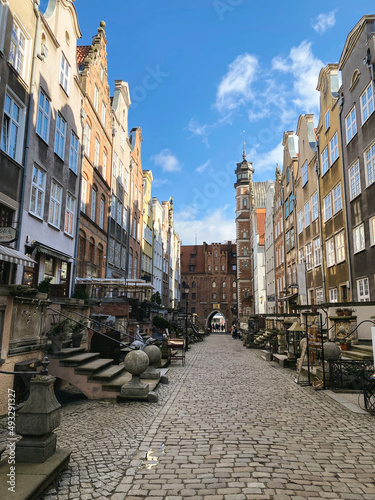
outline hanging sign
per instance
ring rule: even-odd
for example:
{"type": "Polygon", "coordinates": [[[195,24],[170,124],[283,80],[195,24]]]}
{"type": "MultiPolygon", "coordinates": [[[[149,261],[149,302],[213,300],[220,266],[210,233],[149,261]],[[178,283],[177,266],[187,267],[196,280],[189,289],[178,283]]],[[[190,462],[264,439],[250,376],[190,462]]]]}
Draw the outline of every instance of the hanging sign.
{"type": "Polygon", "coordinates": [[[9,243],[15,240],[16,238],[16,229],[9,227],[0,227],[0,242],[3,243],[9,243]]]}

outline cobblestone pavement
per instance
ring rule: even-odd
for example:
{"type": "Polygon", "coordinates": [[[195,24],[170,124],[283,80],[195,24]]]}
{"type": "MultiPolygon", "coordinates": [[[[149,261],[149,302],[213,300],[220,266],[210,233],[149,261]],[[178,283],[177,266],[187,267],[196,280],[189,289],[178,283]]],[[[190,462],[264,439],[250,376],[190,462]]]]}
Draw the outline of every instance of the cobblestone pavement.
{"type": "Polygon", "coordinates": [[[320,391],[293,383],[294,372],[263,361],[255,353],[244,348],[240,342],[223,335],[212,335],[203,342],[193,345],[184,368],[179,361],[173,362],[168,374],[170,383],[158,387],[159,402],[154,404],[140,403],[117,404],[97,401],[83,401],[67,405],[62,410],[62,423],[57,431],[59,447],[73,449],[69,467],[44,496],[44,500],[60,500],[106,498],[113,500],[184,500],[235,500],[256,499],[299,500],[317,498],[336,499],[375,500],[375,418],[367,414],[355,414],[320,391]],[[144,460],[147,450],[154,460],[144,460]]]}

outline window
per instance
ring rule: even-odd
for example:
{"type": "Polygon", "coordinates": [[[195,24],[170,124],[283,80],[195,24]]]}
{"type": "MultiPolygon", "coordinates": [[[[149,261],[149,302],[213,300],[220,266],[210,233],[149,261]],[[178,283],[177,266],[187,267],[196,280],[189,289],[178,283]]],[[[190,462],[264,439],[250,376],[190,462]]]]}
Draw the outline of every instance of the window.
{"type": "Polygon", "coordinates": [[[338,140],[337,131],[331,140],[329,144],[330,154],[330,159],[331,165],[336,161],[339,156],[338,147],[338,140]]]}
{"type": "Polygon", "coordinates": [[[289,184],[290,178],[290,174],[289,165],[286,170],[286,183],[289,184]]]}
{"type": "Polygon", "coordinates": [[[324,222],[328,221],[332,216],[332,208],[331,193],[330,193],[324,198],[323,202],[324,206],[324,222]]]}
{"type": "Polygon", "coordinates": [[[304,206],[305,224],[306,229],[310,224],[310,202],[308,201],[304,206]]]}
{"type": "Polygon", "coordinates": [[[3,121],[1,141],[1,149],[12,158],[21,164],[22,158],[22,144],[23,134],[21,133],[22,123],[21,124],[22,116],[22,109],[10,95],[6,94],[5,97],[3,121]]]}
{"type": "Polygon", "coordinates": [[[216,288],[216,282],[212,282],[212,287],[215,288],[216,288]]]}
{"type": "Polygon", "coordinates": [[[232,264],[232,271],[236,271],[237,269],[237,268],[236,264],[232,264]]]}
{"type": "Polygon", "coordinates": [[[97,112],[98,112],[99,108],[99,90],[96,84],[94,87],[94,107],[97,112]]]}
{"type": "Polygon", "coordinates": [[[212,299],[215,300],[216,300],[217,296],[217,294],[216,293],[212,293],[212,299]]]}
{"type": "Polygon", "coordinates": [[[305,262],[304,255],[304,249],[303,247],[299,249],[299,263],[303,263],[305,262]]]}
{"type": "Polygon", "coordinates": [[[329,289],[329,299],[330,303],[334,302],[338,302],[338,299],[337,288],[333,288],[329,289]]]}
{"type": "Polygon", "coordinates": [[[293,210],[294,197],[293,194],[290,194],[289,199],[289,214],[292,214],[293,210]]]}
{"type": "Polygon", "coordinates": [[[208,265],[208,271],[211,271],[211,265],[208,265]]]}
{"type": "Polygon", "coordinates": [[[55,142],[55,146],[54,150],[57,155],[63,160],[64,160],[65,141],[67,124],[66,122],[60,113],[58,113],[57,116],[56,123],[55,142]]]}
{"type": "Polygon", "coordinates": [[[87,180],[84,176],[82,179],[81,194],[81,205],[80,210],[85,213],[86,213],[87,197],[87,180]]]}
{"type": "Polygon", "coordinates": [[[247,237],[247,233],[245,230],[243,233],[243,238],[246,239],[247,237]]]}
{"type": "Polygon", "coordinates": [[[243,268],[246,269],[248,268],[248,261],[244,261],[243,264],[243,268]]]}
{"type": "Polygon", "coordinates": [[[346,134],[347,143],[349,143],[354,136],[357,132],[356,119],[356,114],[355,107],[353,107],[349,114],[347,116],[345,120],[346,134]]]}
{"type": "Polygon", "coordinates": [[[34,165],[33,168],[32,183],[31,187],[30,206],[29,211],[34,215],[41,218],[43,217],[44,209],[45,184],[46,180],[46,173],[38,167],[34,165]]]}
{"type": "Polygon", "coordinates": [[[288,253],[290,250],[290,233],[288,230],[286,233],[286,240],[285,238],[286,244],[286,249],[288,253]]]}
{"type": "Polygon", "coordinates": [[[60,81],[59,79],[60,84],[67,94],[69,93],[69,84],[70,66],[64,54],[62,52],[61,56],[60,77],[60,81]]]}
{"type": "Polygon", "coordinates": [[[294,228],[293,226],[290,230],[290,243],[291,249],[294,248],[295,243],[294,232],[294,228]]]}
{"type": "Polygon", "coordinates": [[[243,201],[243,208],[247,207],[247,198],[244,198],[243,201]]]}
{"type": "MultiPolygon", "coordinates": [[[[113,176],[116,178],[118,174],[117,169],[118,157],[116,153],[117,152],[113,152],[113,163],[112,168],[113,176]]],[[[135,198],[136,198],[137,190],[135,190],[135,198]]],[[[136,199],[134,200],[136,203],[136,199]]]]}
{"type": "Polygon", "coordinates": [[[328,153],[328,149],[327,147],[322,151],[321,156],[322,174],[322,176],[327,172],[329,168],[328,153]]]}
{"type": "Polygon", "coordinates": [[[367,186],[371,185],[375,180],[375,143],[366,151],[365,151],[364,155],[365,167],[367,186]]]}
{"type": "Polygon", "coordinates": [[[224,281],[222,285],[223,288],[226,288],[226,282],[224,281]]]}
{"type": "Polygon", "coordinates": [[[122,223],[123,217],[123,205],[117,198],[117,207],[116,220],[119,225],[123,224],[122,223]]]}
{"type": "Polygon", "coordinates": [[[61,205],[62,195],[62,187],[53,180],[52,179],[51,188],[50,202],[49,211],[49,223],[58,228],[60,224],[61,205]]]}
{"type": "Polygon", "coordinates": [[[313,265],[312,258],[312,247],[311,242],[309,243],[307,243],[305,247],[305,253],[306,269],[307,271],[312,269],[313,265]]]}
{"type": "Polygon", "coordinates": [[[90,154],[91,136],[91,127],[89,123],[90,122],[86,122],[85,127],[84,146],[84,151],[86,155],[89,155],[90,154]]]}
{"type": "Polygon", "coordinates": [[[36,131],[39,136],[47,143],[49,138],[49,131],[50,109],[50,101],[42,89],[40,89],[39,96],[38,110],[37,119],[37,124],[36,131]]]}
{"type": "Polygon", "coordinates": [[[226,296],[227,297],[225,293],[222,294],[222,299],[225,300],[226,300],[226,296]]]}
{"type": "Polygon", "coordinates": [[[75,199],[72,195],[68,193],[67,196],[66,203],[65,222],[65,226],[64,231],[71,236],[73,236],[74,227],[75,209],[75,199]]]}
{"type": "Polygon", "coordinates": [[[27,39],[24,32],[21,29],[17,22],[14,19],[12,28],[11,37],[9,57],[9,62],[15,69],[23,79],[25,79],[26,69],[26,60],[27,39]]]}
{"type": "Polygon", "coordinates": [[[317,267],[321,265],[322,256],[321,249],[321,244],[320,237],[316,237],[313,241],[314,261],[314,266],[317,267]]]}
{"type": "Polygon", "coordinates": [[[97,191],[96,187],[92,187],[91,208],[91,212],[90,216],[93,221],[95,222],[96,216],[96,207],[97,195],[97,191]]]}
{"type": "Polygon", "coordinates": [[[247,249],[243,249],[243,256],[247,256],[248,254],[247,249]]]}
{"type": "Polygon", "coordinates": [[[104,227],[104,223],[105,205],[105,200],[104,196],[102,196],[100,202],[100,210],[99,225],[102,230],[104,227]]]}
{"type": "Polygon", "coordinates": [[[366,276],[366,278],[362,278],[357,280],[357,288],[358,298],[359,302],[370,301],[369,284],[369,280],[366,276]]]}
{"type": "Polygon", "coordinates": [[[330,111],[328,110],[325,115],[325,130],[327,131],[329,129],[330,125],[330,111]]]}
{"type": "Polygon", "coordinates": [[[79,145],[78,138],[72,130],[71,135],[70,147],[69,160],[69,167],[73,172],[77,174],[78,163],[79,145]]]}
{"type": "Polygon", "coordinates": [[[326,241],[326,251],[327,263],[327,267],[331,267],[335,265],[335,255],[334,240],[335,239],[331,238],[326,241]]]}
{"type": "Polygon", "coordinates": [[[372,83],[370,83],[368,87],[365,90],[360,99],[361,107],[362,120],[362,124],[365,123],[374,110],[374,101],[372,83]]]}
{"type": "Polygon", "coordinates": [[[318,288],[317,290],[316,288],[316,304],[321,304],[323,301],[323,290],[322,288],[318,288]]]}
{"type": "Polygon", "coordinates": [[[361,251],[365,249],[365,241],[364,224],[362,223],[353,229],[353,241],[354,253],[356,253],[361,251]]]}
{"type": "Polygon", "coordinates": [[[357,161],[349,170],[350,193],[350,199],[352,200],[361,193],[360,175],[359,168],[359,162],[357,161]]]}
{"type": "Polygon", "coordinates": [[[107,167],[107,154],[104,150],[103,152],[103,156],[102,169],[102,175],[104,179],[106,179],[107,167]]]}
{"type": "Polygon", "coordinates": [[[288,198],[285,202],[285,218],[287,219],[289,216],[289,202],[288,198]]]}
{"type": "Polygon", "coordinates": [[[369,219],[370,239],[370,246],[375,245],[375,217],[373,217],[369,219]]]}
{"type": "Polygon", "coordinates": [[[96,137],[95,142],[94,160],[94,167],[98,169],[99,165],[100,146],[100,143],[98,139],[96,137]]]}
{"type": "Polygon", "coordinates": [[[308,175],[307,162],[305,162],[302,167],[302,186],[303,186],[307,183],[308,179],[308,175]]]}
{"type": "Polygon", "coordinates": [[[222,265],[221,268],[222,271],[225,271],[225,265],[222,265]]]}
{"type": "Polygon", "coordinates": [[[318,195],[316,191],[312,196],[311,200],[312,212],[312,221],[313,221],[317,219],[319,214],[318,205],[318,195]]]}
{"type": "Polygon", "coordinates": [[[337,263],[344,262],[346,257],[345,256],[345,248],[344,231],[339,232],[335,237],[336,253],[336,261],[337,263]]]}
{"type": "Polygon", "coordinates": [[[125,131],[122,126],[120,132],[120,145],[123,150],[125,149],[125,131]]]}
{"type": "Polygon", "coordinates": [[[101,108],[101,120],[104,126],[105,126],[106,120],[106,107],[104,101],[102,101],[101,108]]]}
{"type": "Polygon", "coordinates": [[[342,208],[341,186],[341,184],[338,184],[333,190],[333,213],[335,214],[341,210],[342,208]]]}

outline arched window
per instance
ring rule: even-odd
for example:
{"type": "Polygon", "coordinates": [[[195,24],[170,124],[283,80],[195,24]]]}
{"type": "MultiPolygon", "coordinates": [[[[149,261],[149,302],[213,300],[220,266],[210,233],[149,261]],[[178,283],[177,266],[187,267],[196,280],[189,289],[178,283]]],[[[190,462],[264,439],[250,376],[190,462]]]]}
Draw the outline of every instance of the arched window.
{"type": "Polygon", "coordinates": [[[222,286],[224,287],[222,288],[226,288],[226,286],[227,286],[225,281],[224,281],[222,286]]]}
{"type": "Polygon", "coordinates": [[[196,288],[196,283],[194,280],[192,283],[192,288],[196,288]]]}
{"type": "Polygon", "coordinates": [[[95,264],[95,242],[93,238],[90,238],[89,243],[89,259],[92,264],[95,264]]]}
{"type": "Polygon", "coordinates": [[[95,223],[96,217],[96,212],[97,194],[97,188],[94,184],[92,187],[91,206],[91,218],[95,223]]]}
{"type": "Polygon", "coordinates": [[[212,282],[212,287],[215,288],[216,288],[216,282],[212,282]]]}
{"type": "Polygon", "coordinates": [[[100,205],[100,212],[99,221],[99,225],[101,229],[104,229],[104,225],[105,209],[105,199],[104,195],[101,196],[100,205]]]}
{"type": "Polygon", "coordinates": [[[102,277],[102,273],[104,258],[104,251],[103,246],[102,244],[98,244],[98,263],[99,267],[98,272],[98,277],[100,278],[102,277]]]}

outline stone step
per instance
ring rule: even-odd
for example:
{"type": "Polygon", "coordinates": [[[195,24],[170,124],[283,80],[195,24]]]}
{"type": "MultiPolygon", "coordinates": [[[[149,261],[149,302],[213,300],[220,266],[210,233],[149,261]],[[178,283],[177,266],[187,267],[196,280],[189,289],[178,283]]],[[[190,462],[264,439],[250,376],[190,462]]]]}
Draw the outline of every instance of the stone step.
{"type": "Polygon", "coordinates": [[[99,358],[79,366],[75,368],[75,373],[82,374],[91,374],[100,370],[103,370],[109,367],[113,363],[113,359],[109,359],[99,358]]]}
{"type": "Polygon", "coordinates": [[[106,383],[103,383],[102,386],[103,390],[107,391],[120,392],[122,385],[123,385],[131,380],[132,376],[130,373],[125,371],[118,376],[112,380],[106,383]]]}
{"type": "Polygon", "coordinates": [[[108,382],[122,374],[125,370],[125,368],[123,364],[119,364],[121,365],[114,365],[110,366],[104,370],[101,371],[93,374],[91,378],[93,380],[103,382],[108,382]]]}
{"type": "Polygon", "coordinates": [[[74,355],[82,354],[85,352],[85,348],[83,347],[79,347],[75,348],[64,348],[59,351],[55,353],[54,352],[54,357],[57,358],[65,358],[70,357],[74,355]]]}
{"type": "Polygon", "coordinates": [[[84,354],[80,354],[66,358],[61,359],[60,364],[61,366],[68,367],[76,367],[93,360],[99,358],[100,354],[101,353],[82,353],[84,354]]]}

